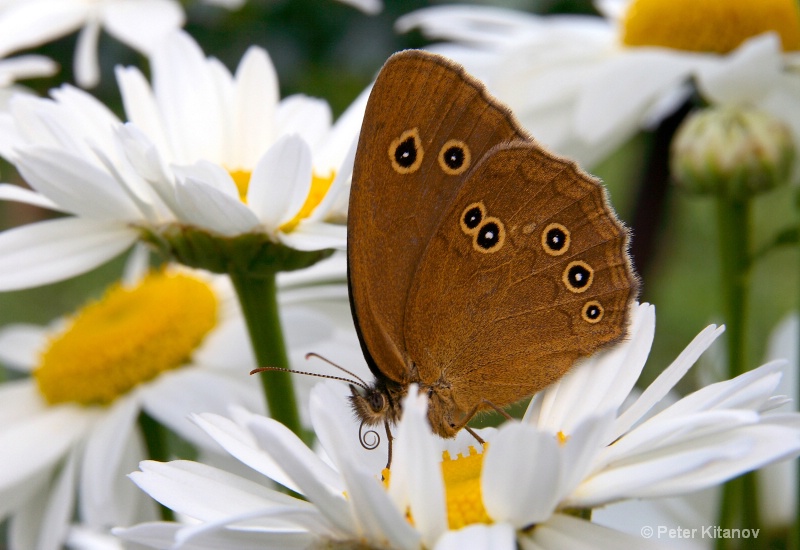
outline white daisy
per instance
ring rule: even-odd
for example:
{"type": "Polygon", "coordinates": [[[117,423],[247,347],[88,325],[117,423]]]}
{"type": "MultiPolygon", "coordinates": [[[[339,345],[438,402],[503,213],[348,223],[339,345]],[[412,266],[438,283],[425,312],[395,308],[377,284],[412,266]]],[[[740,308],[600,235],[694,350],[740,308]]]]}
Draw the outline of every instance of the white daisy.
{"type": "Polygon", "coordinates": [[[197,267],[200,260],[227,266],[231,258],[211,258],[216,250],[227,247],[250,250],[273,246],[313,252],[345,245],[345,227],[328,223],[349,177],[364,101],[360,100],[332,127],[329,106],[320,100],[295,95],[279,101],[275,71],[265,50],[254,47],[248,50],[233,76],[216,59],[206,59],[197,44],[185,33],[176,33],[165,39],[152,55],[152,87],[137,68],[119,68],[117,75],[129,123],[123,124],[103,105],[83,91],[66,85],[51,92],[52,100],[18,96],[11,103],[10,113],[0,116],[0,153],[14,163],[34,192],[12,185],[0,185],[0,198],[25,202],[74,215],[15,228],[0,234],[0,290],[36,286],[82,273],[112,258],[143,237],[175,254],[197,252],[198,258],[181,259],[197,267]],[[216,237],[235,240],[223,245],[216,237]]]}
{"type": "Polygon", "coordinates": [[[75,54],[74,67],[77,82],[83,87],[92,87],[98,83],[100,77],[97,50],[100,31],[104,30],[120,41],[146,55],[171,31],[182,26],[186,18],[179,2],[172,0],[11,0],[4,2],[0,12],[0,57],[22,49],[35,47],[80,30],[75,54]]]}
{"type": "Polygon", "coordinates": [[[10,548],[60,549],[75,512],[87,528],[106,531],[111,526],[154,517],[154,508],[129,487],[124,475],[147,455],[137,421],[142,411],[193,444],[209,448],[208,439],[186,418],[190,411],[212,409],[223,412],[232,402],[264,411],[262,396],[246,375],[254,365],[242,319],[226,279],[183,270],[170,269],[136,277],[137,281],[111,287],[101,299],[49,326],[11,325],[0,331],[0,360],[7,366],[29,375],[0,385],[0,491],[0,518],[10,518],[9,537],[10,548]]]}
{"type": "Polygon", "coordinates": [[[800,148],[800,56],[800,14],[795,0],[717,0],[708,2],[648,0],[596,0],[595,4],[605,17],[575,16],[536,16],[504,9],[473,6],[442,6],[411,13],[398,21],[399,29],[420,28],[429,36],[453,42],[437,46],[438,50],[456,59],[485,80],[490,90],[509,104],[536,138],[561,153],[589,166],[604,158],[638,130],[656,123],[675,110],[691,93],[690,79],[704,100],[715,105],[750,105],[767,111],[790,126],[800,148]]]}
{"type": "Polygon", "coordinates": [[[480,432],[489,445],[483,453],[477,452],[469,434],[463,432],[451,442],[434,437],[427,420],[427,399],[412,386],[397,430],[391,471],[383,471],[386,489],[379,480],[384,453],[359,448],[356,424],[341,385],[330,382],[315,388],[310,405],[314,426],[327,460],[319,457],[276,421],[236,409],[231,420],[214,414],[197,415],[194,420],[230,454],[263,475],[303,495],[308,501],[296,499],[211,467],[191,462],[143,462],[132,480],[160,502],[193,520],[191,525],[155,522],[116,531],[123,538],[166,549],[177,543],[185,548],[307,546],[313,543],[384,548],[493,548],[658,547],[658,543],[611,530],[578,517],[580,511],[627,499],[678,495],[715,485],[741,473],[800,453],[800,414],[767,412],[785,400],[772,394],[781,377],[781,363],[771,363],[732,380],[708,386],[647,418],[647,414],[685,373],[722,330],[712,326],[702,332],[645,392],[624,411],[619,410],[644,366],[654,332],[654,309],[647,304],[637,307],[629,340],[584,362],[558,383],[534,397],[523,420],[480,432]]]}

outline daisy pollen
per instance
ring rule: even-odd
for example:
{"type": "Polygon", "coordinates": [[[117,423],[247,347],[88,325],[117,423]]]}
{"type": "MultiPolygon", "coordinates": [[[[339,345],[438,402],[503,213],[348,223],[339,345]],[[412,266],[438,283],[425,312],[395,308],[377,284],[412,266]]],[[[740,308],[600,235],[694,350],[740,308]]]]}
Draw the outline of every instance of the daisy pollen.
{"type": "Polygon", "coordinates": [[[735,49],[748,38],[770,31],[776,32],[780,35],[784,51],[800,50],[800,8],[795,0],[709,0],[699,2],[695,0],[633,0],[623,20],[622,41],[629,46],[660,46],[684,51],[727,53],[735,49]]]}
{"type": "Polygon", "coordinates": [[[163,371],[176,368],[186,363],[205,336],[216,325],[218,304],[216,296],[208,285],[200,280],[184,274],[167,274],[159,271],[148,274],[134,289],[118,285],[111,287],[101,299],[85,307],[73,317],[62,332],[51,340],[41,356],[39,366],[34,371],[39,390],[49,403],[75,402],[85,405],[109,403],[138,385],[155,377],[163,371]]]}

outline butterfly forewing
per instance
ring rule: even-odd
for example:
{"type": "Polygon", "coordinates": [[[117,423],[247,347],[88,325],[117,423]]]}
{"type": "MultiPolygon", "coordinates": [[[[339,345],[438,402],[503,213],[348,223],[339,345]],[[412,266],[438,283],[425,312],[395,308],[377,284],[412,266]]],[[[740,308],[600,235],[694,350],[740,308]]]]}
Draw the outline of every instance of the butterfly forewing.
{"type": "Polygon", "coordinates": [[[398,382],[408,382],[409,376],[404,327],[404,318],[409,291],[424,250],[472,166],[495,145],[527,137],[506,108],[489,100],[483,86],[454,64],[439,56],[418,51],[406,51],[395,55],[387,61],[375,83],[367,108],[356,155],[348,217],[348,262],[353,312],[368,362],[376,375],[384,375],[398,382]]]}

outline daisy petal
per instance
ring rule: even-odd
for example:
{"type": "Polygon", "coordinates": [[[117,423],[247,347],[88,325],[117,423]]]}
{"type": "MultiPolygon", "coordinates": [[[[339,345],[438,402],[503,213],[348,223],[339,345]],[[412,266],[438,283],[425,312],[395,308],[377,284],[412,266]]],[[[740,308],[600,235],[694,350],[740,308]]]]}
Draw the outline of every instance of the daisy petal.
{"type": "Polygon", "coordinates": [[[48,147],[29,147],[18,156],[17,167],[27,182],[36,190],[67,211],[91,219],[126,221],[140,220],[141,216],[135,205],[109,174],[84,160],[62,150],[48,147]]]}
{"type": "Polygon", "coordinates": [[[56,0],[45,2],[38,2],[34,3],[22,2],[16,3],[12,6],[4,5],[4,12],[0,24],[0,57],[5,57],[11,52],[29,47],[37,46],[78,29],[85,20],[89,7],[78,3],[72,2],[67,3],[56,0]]]}
{"type": "Polygon", "coordinates": [[[512,525],[501,523],[492,525],[473,524],[457,531],[448,531],[436,542],[435,550],[459,550],[465,548],[476,550],[488,550],[503,549],[512,550],[516,548],[515,534],[512,525]]]}
{"type": "Polygon", "coordinates": [[[258,225],[259,221],[250,209],[238,200],[202,181],[198,181],[192,178],[178,182],[175,188],[176,204],[180,211],[180,217],[187,222],[219,233],[224,236],[232,236],[250,231],[258,225]]]}
{"type": "Polygon", "coordinates": [[[288,246],[297,250],[311,250],[332,249],[345,250],[347,241],[347,230],[346,225],[334,224],[315,222],[308,220],[303,220],[289,233],[280,233],[279,236],[282,242],[288,246]]]}
{"type": "Polygon", "coordinates": [[[113,36],[141,52],[148,54],[167,36],[169,32],[182,27],[185,21],[185,16],[179,3],[168,0],[139,0],[135,2],[109,2],[102,13],[104,27],[113,36]]]}
{"type": "Polygon", "coordinates": [[[133,472],[130,476],[134,483],[158,501],[176,511],[193,518],[205,521],[213,521],[247,513],[255,509],[259,510],[290,505],[303,509],[312,509],[311,505],[297,499],[262,486],[256,483],[207,465],[188,461],[173,461],[166,463],[151,461],[143,461],[140,465],[141,471],[133,472]]]}
{"type": "Polygon", "coordinates": [[[551,434],[520,423],[510,423],[501,428],[486,452],[481,480],[481,486],[485,507],[490,516],[497,522],[508,522],[518,529],[547,519],[555,508],[560,497],[561,461],[557,441],[551,434]]]}
{"type": "Polygon", "coordinates": [[[16,324],[3,327],[0,331],[0,362],[12,369],[29,372],[37,365],[40,353],[44,350],[48,340],[48,330],[37,325],[27,324],[16,324]]]}
{"type": "Polygon", "coordinates": [[[248,425],[262,448],[269,451],[274,460],[282,467],[303,493],[336,528],[347,533],[356,533],[354,519],[348,508],[342,505],[343,494],[332,490],[324,481],[329,468],[289,430],[278,422],[268,418],[257,418],[248,425]]]}
{"type": "Polygon", "coordinates": [[[294,217],[303,205],[311,189],[312,173],[311,151],[305,141],[297,135],[289,135],[281,138],[263,155],[253,171],[247,197],[248,204],[265,226],[273,230],[294,217]]]}
{"type": "Polygon", "coordinates": [[[235,147],[231,152],[234,159],[233,167],[251,167],[256,165],[262,153],[266,151],[274,138],[273,134],[275,110],[279,97],[278,81],[276,72],[269,56],[265,50],[257,47],[250,47],[242,58],[236,72],[235,79],[234,124],[236,129],[232,137],[235,147]]]}
{"type": "Polygon", "coordinates": [[[100,79],[100,72],[98,56],[98,44],[101,28],[98,20],[89,19],[79,33],[74,60],[74,68],[76,80],[81,87],[87,88],[91,88],[97,85],[100,79]]]}
{"type": "Polygon", "coordinates": [[[172,550],[174,547],[174,538],[176,534],[183,526],[182,524],[169,522],[149,522],[140,524],[127,528],[116,528],[112,530],[113,534],[123,540],[141,544],[153,548],[160,550],[172,550]]]}
{"type": "Polygon", "coordinates": [[[694,364],[700,356],[724,330],[724,326],[718,328],[714,325],[710,325],[694,338],[691,342],[671,364],[650,385],[628,409],[618,417],[612,436],[612,440],[626,431],[637,422],[657,403],[664,398],[667,394],[694,364]]]}
{"type": "Polygon", "coordinates": [[[118,222],[93,220],[80,218],[65,218],[34,223],[0,232],[0,290],[13,290],[38,286],[62,280],[88,271],[118,255],[133,244],[138,236],[136,231],[118,222]]]}
{"type": "Polygon", "coordinates": [[[254,385],[245,385],[226,375],[196,368],[179,371],[165,372],[142,391],[143,408],[154,418],[197,446],[208,447],[209,440],[188,417],[191,413],[200,410],[210,413],[224,414],[232,406],[239,406],[252,410],[264,410],[263,400],[261,394],[254,385]]]}
{"type": "Polygon", "coordinates": [[[25,203],[56,211],[67,211],[54,202],[40,194],[17,185],[9,184],[0,184],[0,200],[7,200],[25,203]]]}
{"type": "Polygon", "coordinates": [[[547,522],[536,527],[530,535],[523,535],[520,540],[523,550],[534,548],[581,550],[594,550],[598,548],[635,548],[643,550],[660,549],[665,547],[655,541],[637,537],[594,524],[590,522],[562,514],[556,514],[547,522]]]}

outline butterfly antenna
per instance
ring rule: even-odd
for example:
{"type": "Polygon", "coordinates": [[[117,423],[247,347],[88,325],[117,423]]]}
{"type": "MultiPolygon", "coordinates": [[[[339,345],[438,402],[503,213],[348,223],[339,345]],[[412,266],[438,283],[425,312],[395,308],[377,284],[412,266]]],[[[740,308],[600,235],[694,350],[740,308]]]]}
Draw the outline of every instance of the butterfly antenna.
{"type": "Polygon", "coordinates": [[[324,357],[314,352],[309,352],[311,353],[307,353],[305,357],[307,360],[313,357],[317,358],[342,371],[348,374],[360,382],[362,387],[366,388],[368,385],[364,380],[354,373],[324,357]]]}
{"type": "Polygon", "coordinates": [[[366,390],[369,388],[362,381],[360,382],[342,377],[295,370],[286,368],[276,367],[260,367],[250,371],[251,376],[262,372],[271,371],[280,371],[298,374],[318,377],[342,381],[350,384],[354,384],[359,386],[366,390]]]}

